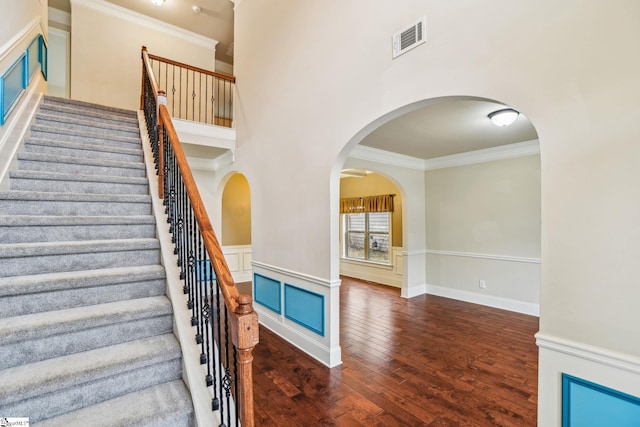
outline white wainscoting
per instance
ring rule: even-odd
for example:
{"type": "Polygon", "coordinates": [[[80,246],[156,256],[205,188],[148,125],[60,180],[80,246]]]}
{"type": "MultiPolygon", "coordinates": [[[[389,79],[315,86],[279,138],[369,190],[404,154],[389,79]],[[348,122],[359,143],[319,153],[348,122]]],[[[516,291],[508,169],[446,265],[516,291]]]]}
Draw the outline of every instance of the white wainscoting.
{"type": "Polygon", "coordinates": [[[610,350],[568,340],[539,332],[536,337],[539,349],[538,426],[562,426],[562,374],[566,374],[634,396],[640,396],[640,358],[633,355],[618,353],[610,350]]]}
{"type": "Polygon", "coordinates": [[[402,287],[402,276],[403,268],[402,247],[392,247],[392,252],[391,256],[392,264],[388,265],[372,263],[346,259],[340,259],[340,274],[346,276],[383,284],[396,287],[402,287]]]}
{"type": "Polygon", "coordinates": [[[242,282],[252,281],[252,245],[239,245],[237,246],[226,246],[222,247],[222,250],[235,283],[242,282]]]}

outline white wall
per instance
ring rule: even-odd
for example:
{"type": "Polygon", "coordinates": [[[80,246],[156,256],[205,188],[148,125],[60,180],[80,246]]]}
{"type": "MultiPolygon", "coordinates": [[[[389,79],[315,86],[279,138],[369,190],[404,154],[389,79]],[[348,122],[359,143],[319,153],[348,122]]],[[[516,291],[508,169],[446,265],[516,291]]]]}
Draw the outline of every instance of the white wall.
{"type": "Polygon", "coordinates": [[[101,0],[72,0],[71,29],[71,73],[72,79],[71,98],[129,109],[139,109],[141,77],[141,47],[146,45],[150,53],[206,69],[214,69],[215,48],[217,41],[171,26],[101,0]]]}
{"type": "MultiPolygon", "coordinates": [[[[637,338],[640,262],[640,205],[639,130],[640,56],[634,54],[640,34],[640,3],[634,0],[621,0],[614,3],[588,0],[514,2],[509,0],[440,2],[435,0],[323,2],[276,0],[266,3],[244,1],[236,5],[235,70],[237,78],[236,119],[238,139],[237,161],[245,166],[253,193],[254,259],[333,281],[338,277],[337,246],[338,170],[348,151],[376,126],[435,97],[458,95],[477,96],[501,101],[522,111],[535,124],[541,143],[542,268],[541,331],[552,339],[569,339],[593,348],[603,348],[634,357],[640,356],[640,342],[637,338]],[[427,15],[427,43],[392,61],[390,35],[422,15],[427,15]]],[[[541,401],[540,425],[556,425],[556,413],[541,401]]],[[[558,378],[550,383],[542,383],[538,394],[558,400],[558,378]]],[[[540,377],[546,376],[548,354],[541,352],[540,377]]],[[[608,386],[617,387],[613,378],[608,386]]]]}

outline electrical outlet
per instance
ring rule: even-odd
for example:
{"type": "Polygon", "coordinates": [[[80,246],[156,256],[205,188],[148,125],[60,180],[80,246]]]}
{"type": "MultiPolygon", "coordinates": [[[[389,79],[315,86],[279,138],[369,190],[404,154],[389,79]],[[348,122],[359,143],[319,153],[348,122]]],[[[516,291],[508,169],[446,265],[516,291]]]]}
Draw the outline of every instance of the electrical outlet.
{"type": "Polygon", "coordinates": [[[479,280],[479,287],[482,289],[486,289],[486,281],[484,280],[479,280]]]}

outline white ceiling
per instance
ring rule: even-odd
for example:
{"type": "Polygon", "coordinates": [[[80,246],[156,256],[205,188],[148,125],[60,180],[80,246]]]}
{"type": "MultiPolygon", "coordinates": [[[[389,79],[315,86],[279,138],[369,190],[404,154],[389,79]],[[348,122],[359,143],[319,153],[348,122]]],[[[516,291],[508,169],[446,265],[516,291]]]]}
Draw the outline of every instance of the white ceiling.
{"type": "Polygon", "coordinates": [[[456,97],[438,100],[427,106],[399,117],[379,127],[366,137],[360,144],[367,146],[423,159],[427,159],[537,139],[537,134],[533,126],[525,116],[520,114],[515,123],[506,127],[495,126],[488,117],[488,113],[508,107],[502,104],[477,98],[466,98],[456,97]]]}
{"type": "MultiPolygon", "coordinates": [[[[362,141],[362,145],[423,159],[427,159],[537,139],[536,131],[526,117],[522,113],[513,125],[506,127],[497,127],[487,118],[488,114],[505,106],[496,102],[478,98],[456,97],[434,101],[427,106],[394,119],[375,130],[362,141]]],[[[166,0],[162,6],[155,6],[148,0],[107,0],[112,3],[211,38],[219,41],[216,53],[216,60],[232,64],[234,59],[226,54],[233,42],[233,3],[229,0],[166,0]],[[195,14],[191,8],[197,4],[202,10],[200,14],[195,14]]],[[[49,6],[70,12],[70,0],[49,0],[49,6]]],[[[199,150],[195,148],[191,155],[217,155],[203,148],[199,150]]]]}

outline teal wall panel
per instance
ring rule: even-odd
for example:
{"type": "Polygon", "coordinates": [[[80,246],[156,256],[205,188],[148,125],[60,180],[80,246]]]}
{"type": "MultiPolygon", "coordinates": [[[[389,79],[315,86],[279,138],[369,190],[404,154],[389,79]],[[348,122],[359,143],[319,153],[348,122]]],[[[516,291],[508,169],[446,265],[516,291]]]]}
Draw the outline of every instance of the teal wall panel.
{"type": "Polygon", "coordinates": [[[604,426],[627,427],[640,427],[640,398],[629,395],[564,373],[562,379],[563,384],[562,403],[563,420],[562,427],[600,427],[604,426]]]}
{"type": "Polygon", "coordinates": [[[256,273],[254,273],[254,301],[279,314],[281,314],[281,282],[256,273]]]}
{"type": "Polygon", "coordinates": [[[324,296],[289,284],[285,284],[285,317],[323,336],[325,332],[324,323],[324,296]]]}

